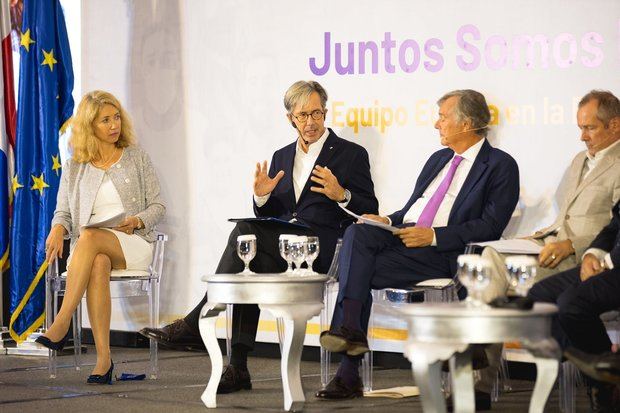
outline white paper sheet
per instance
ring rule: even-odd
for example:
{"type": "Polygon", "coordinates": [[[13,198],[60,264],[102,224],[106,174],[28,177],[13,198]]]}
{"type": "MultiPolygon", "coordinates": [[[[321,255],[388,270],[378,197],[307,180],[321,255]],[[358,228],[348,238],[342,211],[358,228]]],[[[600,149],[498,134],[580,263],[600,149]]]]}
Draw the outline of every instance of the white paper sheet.
{"type": "Polygon", "coordinates": [[[484,247],[489,246],[501,253],[512,254],[525,254],[538,255],[542,249],[542,246],[530,239],[510,239],[506,240],[501,240],[485,242],[471,243],[474,245],[484,247]]]}
{"type": "Polygon", "coordinates": [[[339,204],[340,207],[348,214],[356,218],[361,222],[365,224],[378,227],[391,232],[397,231],[399,228],[363,217],[354,213],[346,208],[339,204]]]}
{"type": "Polygon", "coordinates": [[[91,223],[86,224],[81,228],[114,228],[118,226],[125,220],[126,216],[125,212],[121,212],[113,216],[102,221],[91,223]]]}

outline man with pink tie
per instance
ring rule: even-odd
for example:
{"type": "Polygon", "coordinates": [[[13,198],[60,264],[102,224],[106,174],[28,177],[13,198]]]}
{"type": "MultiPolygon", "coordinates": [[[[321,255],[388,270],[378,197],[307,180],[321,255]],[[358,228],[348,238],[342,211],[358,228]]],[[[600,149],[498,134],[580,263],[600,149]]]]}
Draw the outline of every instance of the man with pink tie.
{"type": "Polygon", "coordinates": [[[343,353],[343,358],[335,378],[315,395],[322,399],[342,399],[362,396],[362,384],[358,373],[359,359],[369,350],[366,335],[372,302],[370,289],[405,288],[425,280],[435,278],[450,278],[456,273],[456,257],[462,254],[468,242],[499,239],[510,218],[517,203],[519,194],[519,175],[517,163],[510,155],[491,146],[485,138],[488,132],[490,114],[484,95],[472,90],[457,90],[448,93],[438,100],[439,118],[434,126],[439,132],[442,145],[447,147],[434,153],[425,164],[417,180],[412,196],[403,208],[388,216],[366,215],[366,217],[400,228],[394,234],[383,229],[363,224],[350,226],[345,233],[339,260],[339,295],[330,330],[321,334],[321,345],[329,351],[343,353]]]}

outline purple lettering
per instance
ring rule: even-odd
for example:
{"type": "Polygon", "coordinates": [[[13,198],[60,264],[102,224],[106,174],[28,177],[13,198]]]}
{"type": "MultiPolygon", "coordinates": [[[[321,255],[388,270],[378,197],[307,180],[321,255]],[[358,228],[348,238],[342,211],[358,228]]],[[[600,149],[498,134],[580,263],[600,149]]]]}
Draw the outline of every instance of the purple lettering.
{"type": "Polygon", "coordinates": [[[384,66],[387,73],[395,73],[395,66],[391,62],[391,53],[392,49],[396,46],[396,42],[391,39],[391,33],[386,31],[384,35],[384,39],[381,43],[381,46],[384,50],[385,65],[384,66]]]}
{"type": "Polygon", "coordinates": [[[428,61],[427,60],[424,64],[425,69],[430,72],[438,72],[443,68],[444,62],[443,56],[439,52],[433,49],[443,50],[443,44],[441,40],[436,38],[430,38],[425,44],[424,48],[426,56],[430,59],[434,61],[434,64],[428,61]]]}
{"type": "Polygon", "coordinates": [[[485,57],[486,63],[489,68],[493,70],[497,70],[501,69],[505,66],[507,62],[508,50],[508,45],[506,41],[502,36],[498,35],[494,35],[489,37],[485,45],[485,57]],[[498,55],[496,60],[494,54],[494,49],[498,49],[498,55]]]}
{"type": "Polygon", "coordinates": [[[314,75],[318,76],[322,76],[326,74],[330,67],[330,62],[331,40],[331,32],[324,32],[324,53],[325,63],[320,69],[316,64],[316,60],[313,56],[309,58],[309,63],[310,69],[314,75]]]}
{"type": "Polygon", "coordinates": [[[354,73],[355,56],[354,49],[354,43],[351,42],[347,43],[347,56],[348,58],[346,68],[342,63],[342,44],[338,42],[339,43],[335,43],[335,64],[336,72],[341,75],[354,73]]]}
{"type": "Polygon", "coordinates": [[[593,45],[592,43],[599,44],[603,44],[603,38],[599,33],[595,32],[589,32],[584,35],[581,41],[582,48],[585,52],[590,53],[592,57],[581,56],[581,60],[584,66],[587,67],[592,68],[600,66],[604,58],[604,55],[601,49],[593,45]]]}
{"type": "Polygon", "coordinates": [[[553,54],[555,61],[556,65],[561,68],[567,68],[573,64],[574,64],[577,57],[577,44],[575,39],[573,35],[569,33],[563,33],[558,35],[554,41],[553,48],[553,54]],[[562,47],[564,43],[568,43],[569,48],[568,52],[568,57],[564,58],[562,55],[562,47]]]}
{"type": "Polygon", "coordinates": [[[405,72],[410,73],[416,71],[418,66],[420,62],[420,49],[418,43],[411,39],[407,39],[403,41],[399,49],[399,62],[401,69],[405,72]],[[411,49],[413,53],[413,59],[411,63],[407,63],[407,49],[411,49]]]}
{"type": "Polygon", "coordinates": [[[365,74],[366,58],[366,51],[371,50],[371,57],[372,73],[374,74],[378,73],[378,48],[376,43],[372,41],[367,42],[359,42],[359,67],[358,74],[365,74]]]}
{"type": "Polygon", "coordinates": [[[467,35],[471,35],[474,40],[480,40],[480,32],[476,26],[469,24],[463,26],[458,30],[456,38],[459,47],[471,55],[471,61],[467,61],[463,56],[457,54],[456,61],[458,66],[465,71],[470,71],[474,70],[479,66],[481,58],[480,52],[476,46],[468,42],[463,38],[467,35]]]}

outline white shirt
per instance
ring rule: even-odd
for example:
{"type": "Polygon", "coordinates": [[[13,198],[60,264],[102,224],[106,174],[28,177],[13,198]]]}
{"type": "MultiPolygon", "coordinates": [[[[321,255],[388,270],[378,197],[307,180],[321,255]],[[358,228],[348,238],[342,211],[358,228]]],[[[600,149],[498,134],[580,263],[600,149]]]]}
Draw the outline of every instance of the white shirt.
{"type": "MultiPolygon", "coordinates": [[[[450,213],[455,200],[463,185],[483,144],[486,139],[482,139],[469,148],[460,155],[463,159],[457,168],[451,183],[440,205],[432,223],[432,227],[440,227],[447,226],[450,213]]],[[[457,154],[455,153],[453,157],[445,166],[425,190],[421,197],[417,199],[407,212],[403,220],[403,223],[417,222],[423,210],[449,171],[452,161],[457,154]]],[[[432,247],[437,245],[435,235],[433,235],[432,247]]]]}
{"type": "Polygon", "coordinates": [[[120,196],[116,188],[106,172],[104,176],[95,198],[91,215],[88,223],[94,223],[101,222],[120,213],[125,212],[120,196]]]}
{"type": "Polygon", "coordinates": [[[584,168],[586,169],[582,176],[582,180],[598,165],[603,157],[614,147],[620,143],[620,141],[617,141],[604,149],[599,151],[593,155],[586,151],[586,160],[584,168]]]}
{"type": "MultiPolygon", "coordinates": [[[[308,180],[329,133],[329,129],[325,128],[325,130],[321,137],[315,142],[309,145],[307,154],[304,152],[298,138],[293,167],[293,185],[296,202],[298,201],[305,185],[308,180]]],[[[259,197],[254,194],[254,199],[257,207],[261,207],[266,204],[271,194],[269,194],[259,197]]]]}

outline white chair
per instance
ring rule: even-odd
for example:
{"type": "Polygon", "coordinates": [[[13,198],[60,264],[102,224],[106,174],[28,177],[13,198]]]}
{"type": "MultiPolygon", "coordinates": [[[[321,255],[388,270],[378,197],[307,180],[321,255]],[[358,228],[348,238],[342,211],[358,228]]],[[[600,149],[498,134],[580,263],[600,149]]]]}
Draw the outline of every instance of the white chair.
{"type": "MultiPolygon", "coordinates": [[[[111,282],[124,284],[121,294],[117,295],[111,298],[143,296],[149,296],[149,327],[159,328],[159,300],[160,284],[163,268],[165,242],[169,239],[166,234],[158,233],[154,246],[153,258],[148,271],[113,270],[111,274],[111,282]]],[[[59,274],[58,259],[53,264],[49,266],[46,275],[46,329],[50,327],[58,310],[58,296],[64,296],[66,285],[66,272],[59,274]]],[[[79,371],[81,364],[81,302],[73,316],[74,362],[75,368],[79,371]]],[[[158,374],[157,341],[150,339],[150,359],[149,378],[156,379],[158,374]]],[[[49,358],[49,371],[51,379],[57,376],[57,352],[50,349],[49,358]]]]}

